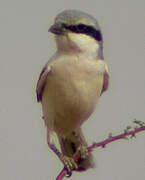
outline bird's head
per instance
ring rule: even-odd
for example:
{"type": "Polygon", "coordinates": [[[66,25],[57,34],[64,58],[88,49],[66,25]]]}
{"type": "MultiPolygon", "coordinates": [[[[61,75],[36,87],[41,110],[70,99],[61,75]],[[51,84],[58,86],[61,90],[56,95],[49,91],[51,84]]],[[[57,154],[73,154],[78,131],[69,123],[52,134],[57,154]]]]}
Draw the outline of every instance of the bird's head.
{"type": "Polygon", "coordinates": [[[103,41],[101,31],[97,21],[94,17],[84,12],[76,10],[65,10],[56,16],[54,24],[50,27],[49,32],[55,34],[56,38],[57,45],[59,50],[68,51],[88,52],[89,53],[96,53],[96,56],[100,56],[99,58],[103,59],[103,41]]]}

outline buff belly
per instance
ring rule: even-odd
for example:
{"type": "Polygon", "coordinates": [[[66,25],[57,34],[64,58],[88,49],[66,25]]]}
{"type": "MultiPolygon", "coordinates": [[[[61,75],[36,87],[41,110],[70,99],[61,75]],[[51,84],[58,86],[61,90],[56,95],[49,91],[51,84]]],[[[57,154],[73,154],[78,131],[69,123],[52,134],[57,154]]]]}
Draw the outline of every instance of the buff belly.
{"type": "Polygon", "coordinates": [[[63,136],[67,136],[71,132],[76,129],[80,127],[85,120],[87,120],[94,110],[102,89],[103,79],[103,75],[97,72],[97,67],[94,66],[93,71],[91,66],[89,72],[89,66],[86,66],[86,70],[81,64],[79,68],[78,64],[77,67],[71,65],[65,65],[65,69],[58,64],[52,67],[52,74],[47,78],[47,82],[43,94],[42,101],[43,113],[45,120],[46,125],[50,130],[54,130],[57,134],[63,136]],[[68,67],[72,67],[71,69],[68,67]]]}

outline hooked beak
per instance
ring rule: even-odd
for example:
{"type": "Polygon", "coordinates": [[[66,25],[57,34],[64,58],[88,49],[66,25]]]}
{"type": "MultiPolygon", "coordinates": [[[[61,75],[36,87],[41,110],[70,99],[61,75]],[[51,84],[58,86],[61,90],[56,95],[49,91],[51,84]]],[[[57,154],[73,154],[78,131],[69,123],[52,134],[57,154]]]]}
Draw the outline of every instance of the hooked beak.
{"type": "Polygon", "coordinates": [[[48,32],[49,32],[53,33],[57,35],[61,35],[64,34],[65,30],[61,23],[56,23],[54,24],[49,28],[48,32]]]}

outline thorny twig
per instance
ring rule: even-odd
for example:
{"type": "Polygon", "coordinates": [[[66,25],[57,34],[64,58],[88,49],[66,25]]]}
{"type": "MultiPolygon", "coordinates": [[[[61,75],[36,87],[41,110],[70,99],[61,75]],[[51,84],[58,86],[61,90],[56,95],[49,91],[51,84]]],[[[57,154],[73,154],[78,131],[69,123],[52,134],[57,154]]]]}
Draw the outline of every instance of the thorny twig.
{"type": "MultiPolygon", "coordinates": [[[[100,147],[105,148],[107,144],[108,144],[115,141],[122,139],[128,139],[128,136],[130,136],[130,138],[136,137],[135,135],[140,132],[145,131],[145,122],[140,121],[135,119],[133,122],[138,126],[136,126],[132,128],[131,126],[127,126],[127,127],[124,131],[124,132],[118,135],[114,136],[113,137],[111,132],[108,137],[108,138],[102,141],[97,143],[93,143],[89,148],[88,146],[88,150],[89,152],[94,151],[92,150],[100,147]]],[[[62,180],[67,174],[67,172],[65,168],[64,168],[57,177],[56,180],[62,180]]],[[[77,154],[74,158],[75,161],[77,161],[79,157],[77,154]]]]}

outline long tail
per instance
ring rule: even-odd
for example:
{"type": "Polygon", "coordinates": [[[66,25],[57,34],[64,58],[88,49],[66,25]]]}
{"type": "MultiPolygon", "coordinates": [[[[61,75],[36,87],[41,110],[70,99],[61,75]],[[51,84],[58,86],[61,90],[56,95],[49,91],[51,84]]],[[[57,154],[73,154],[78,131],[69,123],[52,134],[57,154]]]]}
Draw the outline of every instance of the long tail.
{"type": "MultiPolygon", "coordinates": [[[[80,146],[84,146],[87,147],[87,143],[84,137],[81,129],[78,129],[80,130],[74,131],[68,136],[64,138],[65,137],[59,137],[60,144],[61,146],[62,153],[67,156],[71,157],[75,156],[74,155],[77,151],[80,146]]],[[[77,171],[84,171],[90,168],[93,168],[94,166],[93,158],[91,153],[89,153],[87,157],[85,159],[80,157],[80,158],[77,162],[78,167],[77,171]]]]}

